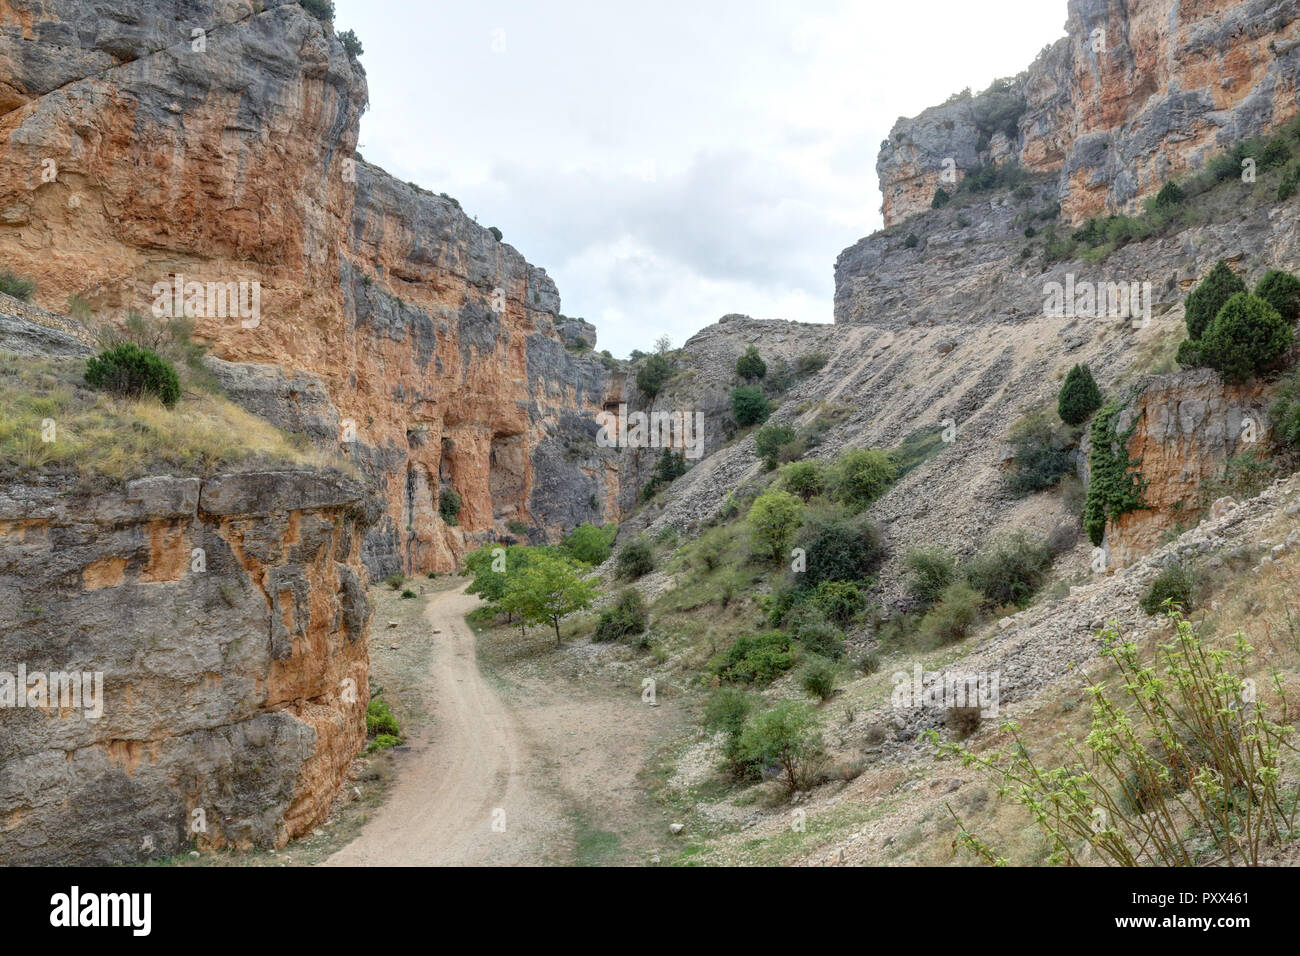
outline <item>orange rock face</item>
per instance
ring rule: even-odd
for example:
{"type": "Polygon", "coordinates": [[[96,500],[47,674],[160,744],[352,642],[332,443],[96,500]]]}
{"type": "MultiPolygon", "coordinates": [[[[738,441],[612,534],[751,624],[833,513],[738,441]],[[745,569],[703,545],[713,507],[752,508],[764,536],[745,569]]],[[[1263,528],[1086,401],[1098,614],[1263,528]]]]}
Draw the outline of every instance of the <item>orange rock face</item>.
{"type": "Polygon", "coordinates": [[[1226,385],[1209,369],[1157,378],[1136,400],[1131,410],[1117,418],[1116,429],[1123,432],[1135,416],[1138,422],[1127,445],[1130,460],[1137,462],[1146,488],[1142,496],[1146,507],[1123,515],[1107,524],[1108,567],[1118,570],[1151,551],[1177,529],[1190,527],[1197,521],[1200,510],[1213,502],[1204,499],[1212,481],[1222,479],[1229,459],[1267,446],[1268,430],[1264,387],[1258,380],[1239,387],[1226,385]]]}
{"type": "MultiPolygon", "coordinates": [[[[1069,0],[1066,37],[1047,49],[1013,84],[1023,103],[1013,155],[1030,171],[1059,174],[1062,214],[1072,223],[1100,213],[1131,212],[1168,181],[1198,169],[1213,155],[1233,143],[1271,131],[1297,113],[1297,73],[1300,67],[1300,24],[1293,9],[1280,9],[1263,19],[1257,5],[1243,0],[1069,0]]],[[[981,103],[979,99],[936,107],[895,127],[878,163],[887,226],[928,208],[941,179],[942,160],[953,157],[962,171],[999,160],[995,143],[978,129],[981,103]]]]}
{"type": "Polygon", "coordinates": [[[61,311],[74,296],[102,322],[121,322],[128,311],[189,313],[210,355],[235,362],[269,364],[323,383],[340,433],[333,437],[364,471],[386,507],[363,555],[373,574],[450,570],[466,546],[518,520],[550,534],[606,515],[617,474],[597,456],[594,421],[605,389],[600,363],[566,348],[554,328],[560,301],[551,279],[462,213],[456,202],[399,182],[355,156],[359,119],[368,98],[364,73],[329,30],[295,4],[197,4],[156,1],[173,13],[88,33],[75,27],[94,11],[72,0],[46,4],[18,1],[0,7],[0,64],[8,67],[0,129],[0,252],[9,268],[37,281],[37,303],[61,311]],[[59,35],[64,62],[51,67],[35,35],[59,35]],[[438,503],[447,490],[463,500],[455,526],[442,519],[438,503]],[[566,492],[562,506],[538,492],[538,481],[559,482],[566,492]],[[190,40],[190,21],[208,28],[202,52],[190,40]],[[582,447],[577,459],[557,451],[582,447]]]}

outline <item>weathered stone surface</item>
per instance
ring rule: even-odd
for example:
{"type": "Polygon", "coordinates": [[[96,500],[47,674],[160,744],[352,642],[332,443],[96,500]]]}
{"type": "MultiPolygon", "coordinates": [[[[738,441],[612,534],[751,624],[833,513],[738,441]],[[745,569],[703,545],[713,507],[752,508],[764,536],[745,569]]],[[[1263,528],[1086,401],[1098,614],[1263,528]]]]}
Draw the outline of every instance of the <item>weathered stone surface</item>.
{"type": "Polygon", "coordinates": [[[877,164],[887,227],[929,208],[937,188],[953,189],[943,177],[944,160],[954,160],[959,180],[982,164],[1015,158],[1028,170],[1058,175],[1058,197],[1069,222],[1104,212],[1132,211],[1141,199],[1156,192],[1165,182],[1201,167],[1212,154],[1233,143],[1270,130],[1297,113],[1297,74],[1300,70],[1300,3],[1287,0],[1069,0],[1066,37],[1044,50],[1027,70],[1013,80],[1013,91],[1025,102],[1010,143],[979,129],[980,98],[962,97],[898,122],[882,147],[877,164]]]}
{"type": "Polygon", "coordinates": [[[102,673],[103,716],[92,720],[84,708],[0,708],[0,861],[7,864],[112,863],[172,854],[193,842],[200,847],[275,847],[320,823],[365,735],[369,610],[359,574],[364,491],[353,481],[312,473],[224,474],[205,481],[154,476],[84,501],[54,485],[7,485],[0,499],[0,671],[102,673]],[[191,833],[199,809],[207,830],[191,833]]]}

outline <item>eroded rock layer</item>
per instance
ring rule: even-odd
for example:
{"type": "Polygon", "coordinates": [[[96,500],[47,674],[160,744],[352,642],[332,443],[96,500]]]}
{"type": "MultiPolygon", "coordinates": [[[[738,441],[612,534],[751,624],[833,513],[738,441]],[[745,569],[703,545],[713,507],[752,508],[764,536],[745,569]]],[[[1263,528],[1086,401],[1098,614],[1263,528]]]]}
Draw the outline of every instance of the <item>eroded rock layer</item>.
{"type": "Polygon", "coordinates": [[[938,188],[948,189],[981,165],[1015,159],[1030,171],[1057,173],[1064,215],[1072,222],[1103,212],[1128,211],[1171,179],[1198,168],[1223,147],[1273,129],[1297,113],[1297,73],[1300,69],[1300,4],[1295,0],[1069,0],[1066,36],[1049,47],[1005,89],[988,96],[958,96],[911,119],[898,120],[877,161],[887,227],[929,207],[938,188]]]}

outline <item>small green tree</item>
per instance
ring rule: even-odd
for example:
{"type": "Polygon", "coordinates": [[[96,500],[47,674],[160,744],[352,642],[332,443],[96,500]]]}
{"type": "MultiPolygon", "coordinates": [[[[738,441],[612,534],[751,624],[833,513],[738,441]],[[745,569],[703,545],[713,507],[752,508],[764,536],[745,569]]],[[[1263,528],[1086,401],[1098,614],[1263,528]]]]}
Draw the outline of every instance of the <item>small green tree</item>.
{"type": "Polygon", "coordinates": [[[833,483],[833,491],[835,499],[856,510],[860,510],[868,506],[882,494],[897,477],[897,466],[891,455],[886,452],[874,449],[855,449],[842,456],[837,463],[833,483]]]}
{"type": "Polygon", "coordinates": [[[767,367],[756,347],[751,345],[742,354],[738,359],[736,365],[736,373],[743,379],[749,381],[761,379],[766,375],[767,367]]]}
{"type": "Polygon", "coordinates": [[[584,523],[573,529],[564,540],[563,547],[576,561],[593,566],[601,564],[608,559],[612,551],[612,544],[617,531],[617,524],[608,524],[602,527],[598,527],[589,523],[584,523]]]}
{"type": "Polygon", "coordinates": [[[936,189],[931,205],[931,209],[939,209],[947,205],[951,199],[951,195],[941,187],[936,189]]]}
{"type": "Polygon", "coordinates": [[[1215,369],[1230,383],[1243,383],[1291,348],[1293,329],[1273,307],[1261,298],[1239,292],[1229,300],[1201,337],[1200,350],[1203,363],[1215,369]]]}
{"type": "Polygon", "coordinates": [[[654,559],[653,550],[649,542],[644,537],[637,537],[623,546],[619,551],[616,560],[616,575],[620,578],[628,580],[634,580],[654,570],[654,559]]]}
{"type": "Polygon", "coordinates": [[[755,446],[757,454],[764,460],[766,467],[770,470],[776,467],[781,448],[794,440],[796,436],[795,430],[787,425],[766,425],[756,433],[755,446]]]}
{"type": "Polygon", "coordinates": [[[787,702],[750,718],[740,736],[738,749],[743,760],[760,766],[777,765],[784,771],[788,791],[792,793],[811,782],[811,778],[824,756],[824,747],[815,713],[809,704],[795,702],[787,702]]]}
{"type": "Polygon", "coordinates": [[[1058,413],[1063,421],[1074,426],[1081,425],[1103,405],[1103,396],[1087,364],[1076,364],[1067,375],[1058,395],[1058,413]]]}
{"type": "Polygon", "coordinates": [[[1255,295],[1264,300],[1276,310],[1287,323],[1294,324],[1300,317],[1300,279],[1294,275],[1280,270],[1269,270],[1257,285],[1255,295]]]}
{"type": "Polygon", "coordinates": [[[849,516],[842,508],[810,508],[794,544],[803,550],[806,568],[799,576],[801,588],[816,588],[825,581],[864,581],[876,571],[887,555],[883,537],[878,527],[867,515],[849,516]]]}
{"type": "Polygon", "coordinates": [[[539,554],[532,563],[508,578],[501,602],[502,607],[528,623],[553,625],[557,646],[562,642],[558,623],[567,615],[589,607],[596,596],[595,584],[582,577],[581,567],[566,560],[547,554],[539,554]]]}
{"type": "Polygon", "coordinates": [[[730,395],[732,414],[738,424],[742,427],[759,424],[767,420],[771,413],[771,406],[759,388],[752,386],[743,386],[733,389],[730,395]]]}
{"type": "Polygon", "coordinates": [[[146,394],[153,394],[167,407],[173,407],[181,398],[181,387],[174,367],[152,350],[125,343],[103,351],[87,363],[85,380],[89,386],[128,398],[138,398],[146,394]]]}
{"type": "Polygon", "coordinates": [[[672,366],[670,361],[663,353],[655,353],[645,357],[638,367],[636,378],[637,387],[647,399],[652,399],[657,396],[672,374],[672,366]]]}
{"type": "Polygon", "coordinates": [[[751,538],[756,549],[776,562],[781,560],[788,545],[800,526],[803,507],[802,502],[795,496],[780,490],[771,490],[759,496],[752,505],[747,517],[751,532],[751,538]]]}
{"type": "Polygon", "coordinates": [[[453,526],[458,525],[458,517],[463,505],[462,497],[454,488],[444,487],[439,490],[439,512],[442,519],[446,524],[453,526]]]}
{"type": "Polygon", "coordinates": [[[619,595],[615,603],[601,612],[593,637],[593,642],[600,643],[613,641],[646,632],[649,621],[648,612],[639,592],[634,588],[626,588],[619,595]]]}
{"type": "Polygon", "coordinates": [[[1171,180],[1165,184],[1157,194],[1155,198],[1155,205],[1160,208],[1172,207],[1182,203],[1186,197],[1184,190],[1171,180]]]}
{"type": "Polygon", "coordinates": [[[906,554],[905,565],[908,571],[908,592],[910,597],[923,607],[929,607],[939,600],[943,593],[956,578],[956,564],[951,554],[939,548],[913,548],[906,554]]]}
{"type": "Polygon", "coordinates": [[[1220,260],[1195,290],[1188,295],[1185,305],[1185,319],[1190,339],[1199,340],[1211,322],[1230,298],[1235,294],[1247,292],[1245,283],[1224,260],[1220,260]]]}
{"type": "Polygon", "coordinates": [[[1295,450],[1300,451],[1300,366],[1296,366],[1279,386],[1270,410],[1274,434],[1279,442],[1295,450]]]}
{"type": "Polygon", "coordinates": [[[827,481],[824,467],[820,462],[812,461],[791,463],[784,470],[781,477],[782,486],[785,490],[797,495],[805,502],[826,491],[827,481]]]}

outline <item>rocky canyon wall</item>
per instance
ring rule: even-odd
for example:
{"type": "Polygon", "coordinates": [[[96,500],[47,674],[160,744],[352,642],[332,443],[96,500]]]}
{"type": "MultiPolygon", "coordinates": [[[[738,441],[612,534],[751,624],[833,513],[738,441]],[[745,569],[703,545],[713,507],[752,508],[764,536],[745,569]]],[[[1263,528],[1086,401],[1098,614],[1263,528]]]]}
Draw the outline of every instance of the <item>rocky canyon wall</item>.
{"type": "Polygon", "coordinates": [[[911,119],[900,119],[883,145],[877,163],[887,227],[928,208],[938,187],[947,189],[979,166],[1015,159],[1030,171],[1056,175],[1063,213],[1072,223],[1099,213],[1129,211],[1168,181],[1200,168],[1213,154],[1236,142],[1269,131],[1296,114],[1300,45],[1300,2],[1296,0],[1069,0],[1065,37],[1045,49],[1028,69],[1002,89],[980,96],[960,95],[911,119]],[[944,178],[946,160],[953,173],[944,178]]]}
{"type": "Polygon", "coordinates": [[[586,520],[614,519],[618,480],[608,453],[595,445],[595,417],[607,396],[607,373],[590,352],[595,331],[560,320],[558,292],[548,276],[463,213],[456,201],[398,181],[355,155],[359,119],[368,101],[364,72],[329,28],[293,3],[230,0],[156,0],[130,5],[74,0],[16,0],[0,8],[0,251],[10,269],[37,280],[37,303],[60,311],[75,300],[99,322],[121,322],[129,309],[153,310],[168,283],[180,291],[162,304],[192,314],[197,336],[224,365],[222,378],[257,412],[322,444],[341,446],[368,478],[384,509],[365,541],[364,560],[373,575],[448,569],[472,542],[521,521],[539,538],[586,520]],[[440,498],[454,490],[463,503],[454,524],[440,515],[440,498]],[[230,290],[224,306],[211,290],[230,290]]]}
{"type": "Polygon", "coordinates": [[[218,475],[210,478],[149,477],[128,483],[118,491],[70,495],[62,482],[7,483],[0,491],[0,695],[4,706],[0,750],[0,864],[117,863],[173,854],[188,847],[278,847],[322,821],[366,735],[369,609],[360,558],[369,495],[358,483],[329,472],[288,471],[218,475]],[[55,673],[73,675],[73,685],[62,687],[55,673]]]}

